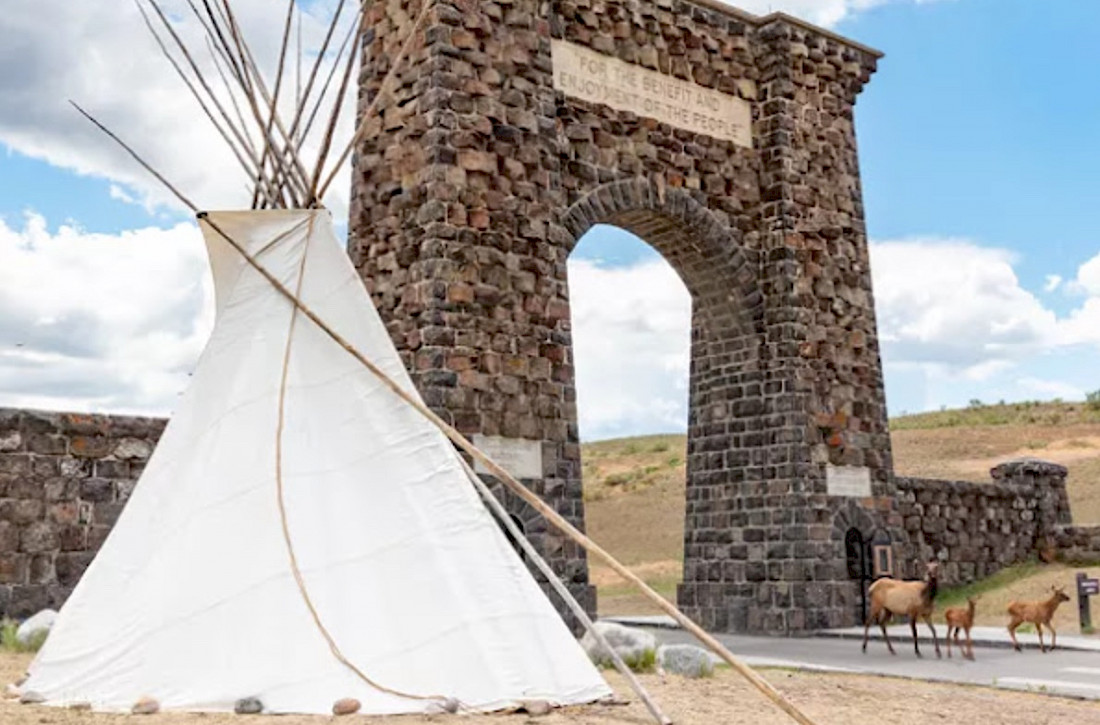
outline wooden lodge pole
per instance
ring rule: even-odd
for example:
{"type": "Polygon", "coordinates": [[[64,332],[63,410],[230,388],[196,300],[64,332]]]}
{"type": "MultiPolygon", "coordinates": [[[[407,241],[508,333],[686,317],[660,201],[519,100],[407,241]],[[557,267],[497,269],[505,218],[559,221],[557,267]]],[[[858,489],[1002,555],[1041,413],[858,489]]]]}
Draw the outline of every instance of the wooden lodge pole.
{"type": "Polygon", "coordinates": [[[262,276],[268,281],[297,309],[370,371],[387,387],[436,426],[457,446],[478,461],[505,485],[555,526],[637,588],[650,600],[726,662],[783,711],[801,725],[816,725],[813,721],[790,702],[766,680],[727,649],[724,645],[651,588],[641,579],[573,525],[430,409],[414,394],[407,392],[319,317],[294,294],[204,213],[197,215],[224,239],[262,276]]]}
{"type": "Polygon", "coordinates": [[[634,674],[595,625],[584,609],[546,561],[511,518],[501,503],[481,478],[465,460],[459,456],[459,460],[468,477],[488,507],[524,552],[547,579],[551,586],[567,605],[585,629],[596,641],[598,646],[608,653],[612,663],[628,683],[660,725],[672,725],[672,721],[663,713],[634,674]]]}

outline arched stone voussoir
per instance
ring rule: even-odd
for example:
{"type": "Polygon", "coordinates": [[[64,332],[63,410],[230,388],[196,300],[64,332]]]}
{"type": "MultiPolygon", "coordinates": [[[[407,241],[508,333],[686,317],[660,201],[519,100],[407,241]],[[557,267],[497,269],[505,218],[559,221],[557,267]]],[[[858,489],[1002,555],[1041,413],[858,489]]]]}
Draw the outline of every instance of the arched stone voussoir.
{"type": "Polygon", "coordinates": [[[762,324],[765,298],[759,285],[759,255],[741,244],[740,233],[684,189],[663,187],[645,178],[636,177],[602,184],[579,199],[559,215],[560,224],[572,235],[569,251],[591,227],[601,223],[613,224],[634,233],[656,249],[669,261],[698,303],[708,302],[707,282],[702,275],[718,274],[731,285],[725,296],[735,299],[739,309],[738,316],[745,331],[758,328],[762,324]]]}

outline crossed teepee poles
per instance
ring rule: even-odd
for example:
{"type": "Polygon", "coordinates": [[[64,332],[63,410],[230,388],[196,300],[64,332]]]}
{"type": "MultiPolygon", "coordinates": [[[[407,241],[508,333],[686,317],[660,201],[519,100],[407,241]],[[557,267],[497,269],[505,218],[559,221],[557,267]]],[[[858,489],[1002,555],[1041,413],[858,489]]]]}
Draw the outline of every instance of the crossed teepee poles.
{"type": "MultiPolygon", "coordinates": [[[[355,64],[356,51],[363,41],[366,16],[361,2],[320,88],[314,90],[347,2],[339,0],[316,60],[302,85],[300,68],[294,92],[294,111],[288,125],[277,111],[285,92],[284,77],[294,24],[296,0],[289,0],[275,82],[269,86],[259,69],[228,0],[185,0],[203,31],[206,46],[225,92],[216,90],[156,0],[135,0],[150,32],[250,178],[253,208],[317,208],[348,155],[366,136],[372,118],[434,6],[431,0],[425,1],[375,95],[361,115],[354,134],[334,163],[327,164],[339,115],[355,64]],[[341,63],[344,67],[318,147],[317,160],[311,171],[304,166],[301,154],[320,111],[324,108],[327,91],[341,63]]],[[[222,238],[301,314],[365,367],[390,390],[442,431],[453,444],[485,467],[498,480],[570,538],[607,565],[702,642],[799,724],[810,725],[814,722],[746,664],[561,515],[386,374],[324,321],[244,248],[123,141],[78,106],[78,110],[114,140],[222,238]]],[[[486,503],[585,626],[612,655],[614,663],[660,724],[671,723],[611,648],[556,574],[517,528],[484,483],[463,460],[465,472],[486,503]]]]}

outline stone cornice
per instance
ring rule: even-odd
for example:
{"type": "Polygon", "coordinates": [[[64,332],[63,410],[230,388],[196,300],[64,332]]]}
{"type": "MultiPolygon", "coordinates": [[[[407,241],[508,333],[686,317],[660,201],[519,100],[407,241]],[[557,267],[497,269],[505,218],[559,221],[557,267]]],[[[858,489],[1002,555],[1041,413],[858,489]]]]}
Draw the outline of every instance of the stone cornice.
{"type": "Polygon", "coordinates": [[[719,0],[685,0],[685,2],[705,7],[739,19],[758,27],[775,22],[784,22],[822,36],[859,51],[870,55],[876,59],[883,57],[883,52],[801,19],[782,12],[774,12],[764,15],[756,15],[740,9],[719,0]]]}

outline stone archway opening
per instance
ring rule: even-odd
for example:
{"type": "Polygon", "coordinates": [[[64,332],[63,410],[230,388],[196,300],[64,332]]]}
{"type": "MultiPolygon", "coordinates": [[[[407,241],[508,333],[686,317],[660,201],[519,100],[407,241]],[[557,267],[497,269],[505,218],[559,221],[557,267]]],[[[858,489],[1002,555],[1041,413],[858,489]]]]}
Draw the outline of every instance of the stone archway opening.
{"type": "MultiPolygon", "coordinates": [[[[650,586],[674,603],[682,577],[691,318],[691,296],[681,279],[660,253],[636,235],[615,225],[598,224],[584,234],[570,253],[568,277],[584,495],[588,533],[645,579],[650,586]]],[[[597,561],[590,561],[590,580],[597,588],[600,615],[659,614],[659,609],[597,561]]]]}
{"type": "MultiPolygon", "coordinates": [[[[639,180],[609,183],[577,201],[561,216],[572,239],[568,252],[591,230],[602,224],[611,224],[640,238],[669,265],[688,293],[691,309],[685,487],[683,500],[676,499],[675,512],[682,513],[682,580],[675,588],[675,599],[683,609],[719,628],[726,628],[733,617],[735,626],[742,626],[748,612],[734,609],[724,602],[734,588],[748,598],[757,581],[763,581],[767,573],[753,564],[764,559],[766,542],[749,534],[742,537],[741,528],[761,523],[742,506],[747,497],[765,495],[759,450],[767,441],[769,424],[763,402],[766,395],[761,366],[762,339],[760,332],[762,301],[753,253],[743,246],[740,233],[717,214],[703,207],[685,189],[658,189],[639,180]]],[[[676,578],[677,572],[657,569],[652,575],[676,578]]],[[[566,292],[571,300],[576,293],[571,282],[566,292]]],[[[672,599],[672,584],[665,581],[666,594],[672,599]]]]}

